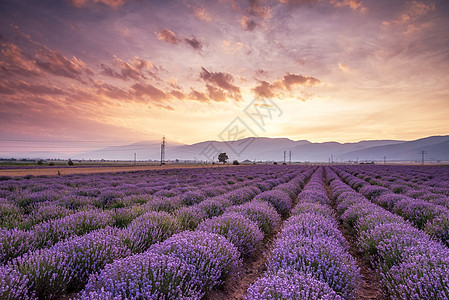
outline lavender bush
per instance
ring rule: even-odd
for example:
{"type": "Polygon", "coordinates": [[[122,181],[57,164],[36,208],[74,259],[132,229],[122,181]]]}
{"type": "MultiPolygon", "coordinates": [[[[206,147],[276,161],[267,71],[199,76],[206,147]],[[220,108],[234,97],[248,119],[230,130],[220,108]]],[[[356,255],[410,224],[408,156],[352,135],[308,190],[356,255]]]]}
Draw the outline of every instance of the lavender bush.
{"type": "Polygon", "coordinates": [[[255,200],[258,200],[265,201],[271,204],[281,216],[286,217],[290,211],[292,207],[292,200],[288,194],[284,192],[278,190],[275,190],[271,191],[267,191],[260,194],[255,197],[255,200]]]}
{"type": "Polygon", "coordinates": [[[37,299],[34,293],[28,289],[28,279],[24,276],[15,270],[11,268],[3,266],[0,266],[0,299],[10,300],[17,299],[29,300],[30,299],[37,299]]]}
{"type": "Polygon", "coordinates": [[[197,230],[219,234],[229,239],[238,249],[240,253],[244,256],[251,254],[261,242],[264,236],[262,232],[259,228],[256,223],[241,215],[236,213],[226,213],[224,215],[205,220],[198,226],[197,230]]]}
{"type": "Polygon", "coordinates": [[[190,232],[192,231],[185,231],[171,237],[163,242],[153,245],[149,251],[155,253],[165,254],[179,258],[184,262],[195,267],[195,272],[201,283],[201,289],[207,291],[211,289],[215,286],[220,285],[240,266],[241,262],[239,258],[240,254],[237,248],[225,238],[221,235],[200,231],[190,232]]]}
{"type": "Polygon", "coordinates": [[[265,235],[269,235],[273,233],[280,225],[281,221],[281,217],[273,207],[272,205],[267,202],[258,200],[253,200],[253,201],[237,206],[228,207],[227,212],[232,212],[241,214],[257,224],[262,231],[265,235]]]}
{"type": "Polygon", "coordinates": [[[312,300],[319,299],[338,300],[343,299],[324,282],[315,279],[309,275],[302,274],[293,270],[286,271],[282,270],[274,274],[268,274],[260,278],[248,288],[245,300],[269,300],[274,299],[278,300],[287,299],[308,299],[312,300]]]}
{"type": "Polygon", "coordinates": [[[129,249],[134,253],[144,252],[153,244],[164,240],[176,233],[180,231],[180,229],[176,219],[169,214],[164,212],[150,212],[144,214],[136,219],[126,228],[125,228],[121,234],[122,239],[129,249]]]}
{"type": "Polygon", "coordinates": [[[179,258],[173,256],[157,254],[150,251],[117,260],[107,266],[99,273],[91,276],[87,285],[79,297],[81,299],[88,299],[89,295],[92,293],[101,299],[112,297],[119,297],[123,299],[200,299],[205,293],[200,289],[201,283],[196,274],[196,268],[184,262],[179,258]]]}

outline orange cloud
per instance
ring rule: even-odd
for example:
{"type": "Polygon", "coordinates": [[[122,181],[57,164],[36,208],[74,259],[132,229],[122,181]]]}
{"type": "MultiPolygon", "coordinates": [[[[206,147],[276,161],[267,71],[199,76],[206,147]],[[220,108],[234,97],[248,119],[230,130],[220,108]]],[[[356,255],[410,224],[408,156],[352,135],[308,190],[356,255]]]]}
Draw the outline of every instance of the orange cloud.
{"type": "Polygon", "coordinates": [[[91,1],[97,4],[97,3],[101,3],[111,7],[113,8],[117,8],[121,6],[127,2],[127,0],[71,0],[70,2],[76,7],[81,8],[85,6],[91,1]]]}
{"type": "Polygon", "coordinates": [[[175,33],[167,29],[164,29],[158,33],[155,33],[159,41],[160,40],[169,43],[173,44],[177,44],[180,40],[176,35],[175,33]]]}
{"type": "Polygon", "coordinates": [[[139,98],[148,98],[152,100],[161,101],[168,99],[166,95],[163,91],[148,83],[137,83],[131,86],[133,90],[135,95],[139,98]]]}
{"type": "Polygon", "coordinates": [[[361,1],[355,0],[330,0],[329,3],[333,5],[333,6],[337,8],[346,6],[354,10],[359,10],[362,12],[366,12],[367,8],[368,7],[363,6],[363,4],[361,1]]]}
{"type": "Polygon", "coordinates": [[[114,63],[119,66],[119,71],[116,71],[110,67],[103,64],[101,66],[103,69],[102,74],[110,77],[117,78],[125,80],[134,80],[138,81],[147,79],[146,74],[150,74],[153,78],[157,78],[157,75],[150,69],[155,69],[155,66],[151,62],[141,58],[137,57],[132,61],[128,63],[124,61],[116,56],[114,56],[114,63]]]}
{"type": "Polygon", "coordinates": [[[81,60],[73,56],[71,60],[67,58],[59,52],[52,50],[48,49],[44,49],[36,54],[36,64],[40,69],[45,71],[54,75],[65,77],[77,80],[83,82],[83,75],[93,75],[93,71],[81,60]]]}
{"type": "Polygon", "coordinates": [[[196,37],[195,36],[187,37],[182,37],[184,38],[179,37],[173,32],[167,29],[164,29],[158,33],[155,33],[157,38],[162,41],[173,44],[177,44],[181,42],[183,42],[191,47],[196,50],[201,50],[203,46],[202,42],[196,37]]]}
{"type": "Polygon", "coordinates": [[[407,26],[403,34],[410,34],[417,31],[426,26],[422,19],[427,15],[435,10],[435,4],[431,3],[427,4],[423,2],[413,1],[408,3],[403,12],[402,12],[394,19],[390,21],[384,21],[382,24],[385,26],[395,25],[400,26],[407,26]]]}
{"type": "Polygon", "coordinates": [[[300,75],[288,73],[281,79],[277,80],[272,83],[265,81],[260,81],[252,90],[254,94],[258,97],[265,98],[282,98],[286,96],[284,91],[290,92],[293,87],[300,86],[305,86],[312,87],[317,85],[321,83],[319,79],[309,76],[300,75]]]}
{"type": "Polygon", "coordinates": [[[192,89],[191,90],[191,91],[189,95],[188,95],[191,99],[196,100],[202,102],[209,102],[210,100],[205,93],[197,91],[198,90],[192,89]]]}
{"type": "Polygon", "coordinates": [[[210,16],[205,8],[203,8],[197,7],[199,8],[194,8],[194,16],[198,19],[204,21],[209,22],[211,21],[211,17],[210,16]]]}
{"type": "Polygon", "coordinates": [[[24,52],[20,47],[15,44],[7,42],[2,42],[4,43],[0,43],[1,50],[0,52],[1,56],[0,63],[0,68],[4,73],[9,75],[26,76],[35,76],[41,73],[40,68],[36,65],[36,61],[29,55],[24,52]]]}
{"type": "Polygon", "coordinates": [[[244,16],[241,18],[240,25],[241,23],[241,28],[246,31],[253,31],[258,25],[254,20],[246,16],[244,16]]]}
{"type": "Polygon", "coordinates": [[[215,95],[219,101],[223,101],[224,90],[226,91],[227,96],[234,99],[238,101],[242,99],[240,88],[233,84],[234,79],[232,75],[228,73],[222,72],[211,72],[202,67],[202,70],[200,76],[203,80],[211,86],[208,90],[210,95],[215,95]],[[217,90],[218,87],[221,90],[217,90]],[[211,87],[214,86],[214,88],[211,87]]]}
{"type": "Polygon", "coordinates": [[[349,72],[349,68],[348,66],[341,64],[343,63],[338,63],[339,69],[344,72],[349,72]]]}

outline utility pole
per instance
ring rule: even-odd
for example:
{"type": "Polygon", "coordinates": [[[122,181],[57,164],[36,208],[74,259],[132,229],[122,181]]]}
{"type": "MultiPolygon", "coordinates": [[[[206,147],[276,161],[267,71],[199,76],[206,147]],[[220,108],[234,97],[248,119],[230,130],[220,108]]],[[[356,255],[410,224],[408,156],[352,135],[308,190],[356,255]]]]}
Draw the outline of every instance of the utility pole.
{"type": "Polygon", "coordinates": [[[425,157],[426,152],[423,150],[421,151],[422,159],[422,165],[424,165],[425,157]]]}
{"type": "Polygon", "coordinates": [[[165,156],[165,152],[166,140],[164,135],[163,137],[161,147],[161,160],[160,164],[162,165],[164,164],[165,156]]]}
{"type": "Polygon", "coordinates": [[[284,151],[284,158],[283,163],[286,164],[286,151],[284,151]]]}
{"type": "Polygon", "coordinates": [[[291,164],[291,149],[289,152],[289,164],[291,164]]]}
{"type": "Polygon", "coordinates": [[[136,153],[134,153],[134,167],[136,164],[136,153]]]}
{"type": "Polygon", "coordinates": [[[384,156],[384,166],[386,163],[386,156],[384,156]]]}
{"type": "Polygon", "coordinates": [[[333,155],[331,155],[331,162],[333,165],[334,160],[333,162],[333,155]]]}

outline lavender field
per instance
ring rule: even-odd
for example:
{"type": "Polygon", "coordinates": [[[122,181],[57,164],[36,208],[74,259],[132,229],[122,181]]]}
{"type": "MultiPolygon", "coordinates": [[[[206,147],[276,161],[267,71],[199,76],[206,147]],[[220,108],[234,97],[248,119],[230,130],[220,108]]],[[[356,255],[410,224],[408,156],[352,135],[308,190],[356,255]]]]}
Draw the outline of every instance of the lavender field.
{"type": "Polygon", "coordinates": [[[0,299],[449,299],[449,168],[441,166],[374,166],[348,165],[334,166],[254,165],[222,168],[195,168],[58,176],[0,177],[0,299]]]}

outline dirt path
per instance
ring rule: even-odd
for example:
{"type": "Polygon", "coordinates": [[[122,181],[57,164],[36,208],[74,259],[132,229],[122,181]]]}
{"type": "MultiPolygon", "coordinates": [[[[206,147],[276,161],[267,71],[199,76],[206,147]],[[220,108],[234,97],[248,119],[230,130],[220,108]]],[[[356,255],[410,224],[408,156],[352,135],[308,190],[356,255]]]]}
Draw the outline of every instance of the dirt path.
{"type": "Polygon", "coordinates": [[[206,299],[211,300],[223,300],[234,299],[232,300],[242,299],[250,285],[256,281],[266,270],[265,263],[269,255],[272,243],[272,239],[269,242],[265,243],[260,247],[248,258],[244,259],[242,267],[237,271],[235,276],[228,279],[225,285],[219,289],[214,290],[206,296],[206,299]]]}
{"type": "MultiPolygon", "coordinates": [[[[359,268],[362,276],[359,288],[355,292],[355,300],[370,300],[374,299],[379,300],[387,300],[383,294],[379,283],[379,279],[374,271],[371,266],[368,260],[363,257],[363,253],[357,250],[355,234],[352,232],[345,226],[340,222],[338,228],[345,238],[350,246],[349,253],[354,257],[359,268]]],[[[331,189],[325,180],[325,186],[327,195],[331,200],[331,206],[336,213],[336,203],[332,200],[331,196],[331,189]]]]}
{"type": "Polygon", "coordinates": [[[31,175],[35,176],[44,175],[58,175],[58,170],[60,175],[79,174],[104,173],[115,172],[141,171],[150,170],[175,169],[178,168],[200,168],[223,167],[228,167],[234,165],[216,165],[194,164],[174,164],[172,165],[165,165],[161,166],[159,165],[137,166],[109,166],[75,167],[71,168],[67,167],[62,167],[58,168],[57,166],[50,168],[28,168],[10,169],[6,169],[0,170],[0,176],[9,176],[13,177],[31,175]]]}

